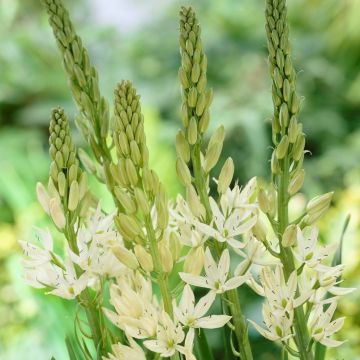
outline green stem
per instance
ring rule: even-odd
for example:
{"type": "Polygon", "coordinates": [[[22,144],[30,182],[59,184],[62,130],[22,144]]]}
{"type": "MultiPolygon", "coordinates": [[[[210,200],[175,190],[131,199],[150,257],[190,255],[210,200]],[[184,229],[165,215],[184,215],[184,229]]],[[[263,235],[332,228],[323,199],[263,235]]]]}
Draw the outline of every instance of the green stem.
{"type": "MultiPolygon", "coordinates": [[[[235,289],[227,292],[224,296],[230,303],[230,311],[235,328],[235,333],[238,345],[238,350],[241,355],[241,360],[253,360],[248,334],[246,320],[242,313],[237,290],[235,289]]],[[[209,201],[209,197],[205,185],[206,173],[205,175],[201,167],[200,156],[200,142],[194,145],[192,152],[192,160],[194,175],[194,181],[196,189],[205,208],[206,212],[206,219],[207,223],[210,223],[212,218],[212,213],[209,201]]],[[[220,257],[223,249],[217,245],[217,241],[215,245],[218,257],[220,257]]]]}
{"type": "Polygon", "coordinates": [[[154,265],[154,269],[156,274],[156,278],[161,294],[164,305],[165,311],[173,318],[172,298],[168,284],[168,279],[166,273],[163,271],[159,256],[155,234],[151,221],[151,220],[148,216],[145,220],[145,225],[149,239],[150,247],[150,251],[154,265]]]}
{"type": "MultiPolygon", "coordinates": [[[[288,201],[289,199],[287,191],[289,180],[289,158],[287,154],[282,162],[282,170],[279,178],[278,199],[278,233],[282,235],[289,223],[288,214],[288,201]]],[[[309,336],[304,314],[302,307],[297,307],[294,312],[295,339],[301,360],[312,360],[313,356],[312,351],[308,352],[307,348],[309,341],[309,336]]],[[[284,266],[284,272],[286,280],[295,269],[295,265],[293,255],[291,249],[282,247],[280,240],[280,257],[281,261],[284,266]]]]}

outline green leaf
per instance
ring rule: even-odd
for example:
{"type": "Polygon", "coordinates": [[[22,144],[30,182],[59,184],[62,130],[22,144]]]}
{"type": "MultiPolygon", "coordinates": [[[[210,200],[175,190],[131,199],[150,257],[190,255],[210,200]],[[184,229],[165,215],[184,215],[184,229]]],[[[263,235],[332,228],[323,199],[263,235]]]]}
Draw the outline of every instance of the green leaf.
{"type": "Polygon", "coordinates": [[[65,341],[69,357],[69,360],[77,360],[77,358],[75,350],[68,336],[67,338],[66,336],[65,341]]]}
{"type": "Polygon", "coordinates": [[[195,350],[197,354],[197,358],[200,360],[214,360],[214,358],[211,350],[207,341],[206,335],[204,329],[200,328],[199,330],[200,330],[197,337],[196,336],[195,345],[195,350]]]}

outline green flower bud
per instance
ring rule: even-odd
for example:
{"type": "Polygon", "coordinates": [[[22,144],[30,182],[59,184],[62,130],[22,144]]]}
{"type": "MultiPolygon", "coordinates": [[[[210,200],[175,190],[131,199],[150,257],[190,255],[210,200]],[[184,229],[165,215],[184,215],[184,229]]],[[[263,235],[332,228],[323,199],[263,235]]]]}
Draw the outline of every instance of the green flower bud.
{"type": "Polygon", "coordinates": [[[189,169],[184,161],[180,158],[178,158],[176,162],[176,167],[177,175],[181,183],[185,186],[190,186],[191,184],[191,175],[189,169]]]}
{"type": "Polygon", "coordinates": [[[292,116],[290,120],[290,121],[288,129],[289,143],[295,143],[297,137],[299,133],[298,132],[298,125],[297,120],[295,116],[292,116]]]}
{"type": "Polygon", "coordinates": [[[322,195],[317,196],[310,200],[306,208],[307,213],[312,215],[321,211],[324,209],[327,209],[330,205],[334,192],[329,192],[322,195]]]}
{"type": "Polygon", "coordinates": [[[279,117],[280,125],[285,128],[287,127],[289,120],[289,115],[288,108],[286,104],[287,103],[282,103],[281,107],[280,108],[279,117]]]}
{"type": "Polygon", "coordinates": [[[138,176],[135,165],[131,159],[127,158],[126,160],[125,158],[125,164],[126,174],[128,178],[131,185],[135,187],[138,182],[138,176]]]}
{"type": "Polygon", "coordinates": [[[169,248],[172,255],[173,260],[176,262],[180,257],[181,253],[181,249],[182,247],[179,239],[177,234],[175,232],[171,232],[169,240],[169,248]]]}
{"type": "Polygon", "coordinates": [[[297,172],[290,182],[288,186],[288,192],[290,196],[292,196],[296,194],[301,188],[304,182],[305,176],[305,172],[302,168],[301,170],[297,172]]]}
{"type": "Polygon", "coordinates": [[[190,209],[195,216],[199,218],[204,218],[206,214],[205,209],[200,200],[193,186],[191,185],[186,188],[186,195],[188,204],[190,208],[190,209]]]}
{"type": "Polygon", "coordinates": [[[65,193],[66,187],[67,189],[67,184],[65,174],[63,172],[59,172],[61,173],[58,173],[57,183],[58,185],[58,189],[59,195],[63,197],[65,193]]]}
{"type": "Polygon", "coordinates": [[[195,62],[192,68],[191,75],[191,79],[193,83],[197,83],[199,79],[201,70],[200,71],[200,67],[199,63],[195,62]]]}
{"type": "Polygon", "coordinates": [[[209,111],[207,110],[205,110],[200,119],[199,124],[199,130],[202,134],[203,133],[208,129],[210,118],[209,111]]]}
{"type": "Polygon", "coordinates": [[[140,266],[136,257],[131,251],[126,249],[125,247],[119,246],[114,246],[113,248],[112,246],[112,251],[116,258],[126,266],[131,269],[135,270],[140,266]]]}
{"type": "Polygon", "coordinates": [[[131,195],[126,192],[119,187],[115,187],[114,192],[117,199],[120,203],[121,205],[124,209],[126,213],[130,215],[135,213],[137,209],[136,205],[131,195]]]}
{"type": "Polygon", "coordinates": [[[144,215],[148,215],[150,212],[150,208],[149,203],[144,192],[139,188],[135,188],[134,191],[135,199],[139,209],[144,215]]]}
{"type": "Polygon", "coordinates": [[[183,88],[186,89],[190,87],[190,84],[188,79],[187,76],[185,69],[182,66],[181,68],[180,66],[178,75],[179,75],[180,82],[183,88]]]}
{"type": "Polygon", "coordinates": [[[194,87],[193,87],[189,89],[187,101],[188,101],[188,105],[193,108],[195,108],[197,101],[197,95],[198,97],[197,89],[194,87]]]}
{"type": "Polygon", "coordinates": [[[293,147],[292,156],[295,161],[301,160],[300,159],[304,152],[305,142],[305,137],[303,133],[299,134],[293,147]]]}
{"type": "Polygon", "coordinates": [[[223,143],[221,142],[214,142],[208,150],[205,155],[204,164],[204,171],[207,173],[216,165],[218,161],[221,154],[223,143]]]}
{"type": "Polygon", "coordinates": [[[147,252],[143,246],[139,245],[135,245],[134,250],[135,255],[140,265],[145,271],[149,272],[153,271],[153,261],[151,255],[147,252]]]}
{"type": "Polygon", "coordinates": [[[231,182],[234,174],[234,165],[233,161],[231,157],[228,157],[223,166],[219,175],[217,189],[219,194],[224,194],[230,185],[231,182]]]}
{"type": "Polygon", "coordinates": [[[188,127],[189,119],[188,114],[188,110],[186,104],[187,103],[183,103],[182,105],[181,112],[181,119],[184,127],[186,128],[188,127]]]}
{"type": "Polygon", "coordinates": [[[201,116],[203,113],[204,112],[207,100],[205,95],[203,92],[199,97],[196,106],[196,114],[199,116],[201,116]]]}
{"type": "Polygon", "coordinates": [[[194,145],[196,143],[197,139],[197,122],[195,117],[192,117],[189,124],[187,136],[188,137],[188,141],[190,145],[194,145]]]}
{"type": "Polygon", "coordinates": [[[114,218],[115,224],[116,222],[117,227],[126,240],[132,240],[136,237],[141,235],[142,234],[142,230],[136,219],[134,217],[120,213],[119,215],[114,218]]]}
{"type": "Polygon", "coordinates": [[[189,144],[186,140],[183,131],[179,130],[176,136],[176,151],[178,156],[181,157],[187,164],[190,160],[190,149],[189,144]]]}
{"type": "Polygon", "coordinates": [[[273,73],[273,78],[276,85],[279,89],[282,88],[283,84],[283,79],[279,70],[276,66],[273,73]]]}
{"type": "Polygon", "coordinates": [[[141,165],[142,162],[142,158],[137,142],[134,140],[133,139],[130,143],[130,150],[131,158],[134,164],[137,165],[141,165]]]}
{"type": "Polygon", "coordinates": [[[70,188],[68,202],[68,209],[71,211],[75,211],[79,203],[79,189],[78,182],[75,180],[71,183],[70,188]]]}
{"type": "Polygon", "coordinates": [[[283,247],[288,247],[293,246],[296,244],[297,232],[297,227],[295,224],[291,224],[286,228],[282,237],[281,243],[283,247]]]}
{"type": "Polygon", "coordinates": [[[283,83],[283,96],[285,101],[288,102],[290,98],[291,94],[291,87],[290,83],[288,79],[285,79],[283,83]]]}
{"type": "Polygon", "coordinates": [[[158,244],[158,252],[162,269],[165,273],[170,273],[173,267],[173,260],[172,255],[168,246],[163,241],[158,244]]]}
{"type": "Polygon", "coordinates": [[[287,153],[288,148],[289,144],[288,136],[286,135],[284,135],[281,140],[276,149],[276,156],[278,160],[280,160],[284,158],[287,153]]]}
{"type": "Polygon", "coordinates": [[[277,156],[276,155],[276,150],[274,150],[272,154],[271,163],[271,170],[274,175],[278,174],[280,172],[280,168],[277,156]]]}
{"type": "Polygon", "coordinates": [[[57,199],[53,198],[49,200],[49,209],[50,215],[54,223],[59,230],[61,230],[65,228],[66,222],[65,216],[60,204],[57,199]]]}

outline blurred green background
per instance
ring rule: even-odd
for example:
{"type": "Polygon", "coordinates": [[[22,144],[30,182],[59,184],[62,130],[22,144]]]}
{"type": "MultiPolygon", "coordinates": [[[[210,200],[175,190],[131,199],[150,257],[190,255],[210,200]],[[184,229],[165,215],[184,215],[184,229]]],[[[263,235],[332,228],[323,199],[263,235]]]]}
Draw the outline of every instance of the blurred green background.
{"type": "MultiPolygon", "coordinates": [[[[223,157],[231,155],[236,163],[237,175],[241,183],[255,175],[268,178],[270,150],[270,118],[272,109],[264,29],[264,1],[252,0],[183,1],[173,0],[93,0],[65,3],[70,9],[77,29],[99,71],[102,91],[111,99],[112,90],[120,79],[132,79],[142,98],[152,162],[172,195],[180,188],[174,172],[174,136],[180,125],[179,113],[180,95],[177,74],[179,63],[178,38],[178,9],[183,4],[190,4],[197,10],[203,31],[203,40],[209,60],[208,81],[215,90],[211,130],[223,123],[228,131],[223,157]]],[[[72,119],[77,112],[67,87],[67,81],[47,19],[39,0],[0,0],[0,360],[49,359],[53,354],[58,360],[67,359],[63,342],[65,332],[71,331],[74,306],[26,287],[22,280],[18,239],[34,240],[33,225],[49,226],[35,198],[35,185],[38,180],[46,182],[49,162],[47,152],[48,120],[51,107],[63,105],[72,119]]],[[[360,230],[360,15],[360,2],[356,0],[293,0],[288,2],[294,62],[298,72],[298,89],[303,98],[301,117],[307,137],[308,154],[305,166],[307,174],[303,196],[298,196],[294,204],[294,212],[302,207],[306,198],[332,190],[336,191],[334,206],[320,225],[324,242],[338,242],[345,216],[351,213],[351,222],[345,237],[344,261],[347,266],[344,286],[358,287],[360,282],[360,230]]],[[[328,359],[360,359],[360,294],[356,292],[341,301],[338,311],[348,317],[340,336],[349,340],[342,348],[328,353],[328,359]]],[[[278,349],[251,329],[251,336],[254,343],[255,360],[279,359],[278,349]]],[[[243,307],[249,317],[259,321],[260,300],[242,288],[243,307]]],[[[73,131],[78,146],[85,146],[81,137],[73,131]]],[[[220,341],[213,335],[214,348],[220,346],[220,341]]]]}

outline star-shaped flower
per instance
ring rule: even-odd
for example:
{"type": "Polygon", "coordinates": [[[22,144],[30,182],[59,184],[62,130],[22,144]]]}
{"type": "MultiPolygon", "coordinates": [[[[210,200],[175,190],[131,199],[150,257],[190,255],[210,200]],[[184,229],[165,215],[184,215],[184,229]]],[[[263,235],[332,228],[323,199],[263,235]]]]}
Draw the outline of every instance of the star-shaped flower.
{"type": "Polygon", "coordinates": [[[242,285],[242,284],[251,277],[248,275],[240,276],[236,276],[230,279],[227,279],[229,274],[230,264],[230,257],[229,252],[226,248],[220,257],[219,264],[216,264],[208,247],[205,252],[205,264],[204,268],[205,270],[206,276],[198,276],[187,273],[178,273],[183,281],[194,286],[208,288],[212,291],[218,294],[223,293],[229,290],[234,289],[242,285]]]}

